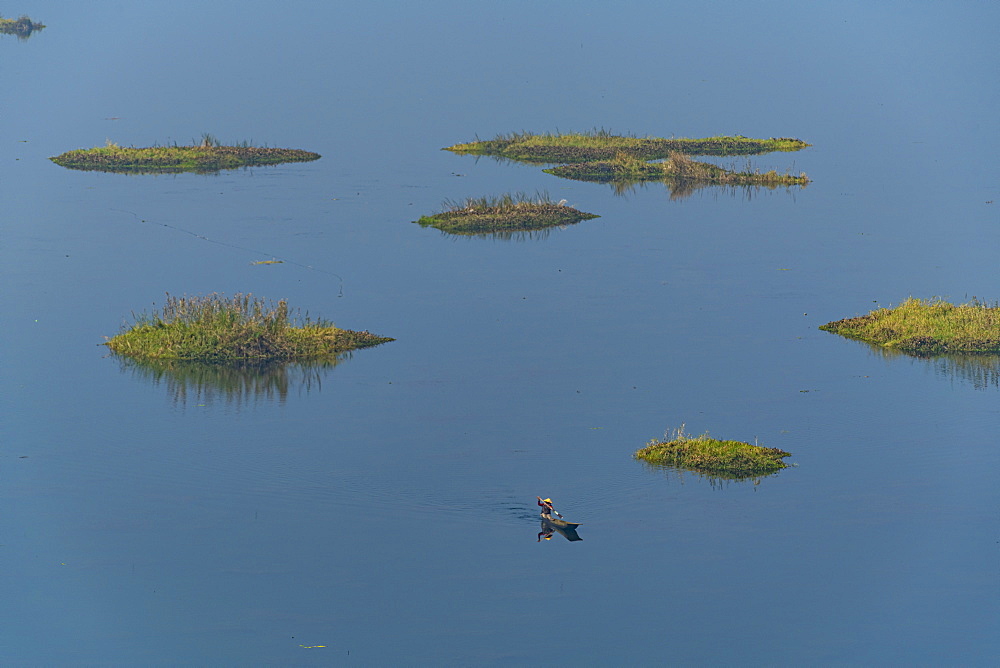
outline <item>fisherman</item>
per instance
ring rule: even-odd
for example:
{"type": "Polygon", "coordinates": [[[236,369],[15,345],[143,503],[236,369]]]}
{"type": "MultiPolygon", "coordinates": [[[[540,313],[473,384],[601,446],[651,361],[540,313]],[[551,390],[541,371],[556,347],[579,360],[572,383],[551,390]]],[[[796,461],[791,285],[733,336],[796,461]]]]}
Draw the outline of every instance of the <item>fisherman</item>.
{"type": "Polygon", "coordinates": [[[537,497],[537,505],[541,507],[541,517],[548,519],[552,519],[550,515],[554,513],[560,518],[564,517],[559,512],[555,510],[552,504],[552,500],[550,498],[542,499],[541,497],[537,497]]]}

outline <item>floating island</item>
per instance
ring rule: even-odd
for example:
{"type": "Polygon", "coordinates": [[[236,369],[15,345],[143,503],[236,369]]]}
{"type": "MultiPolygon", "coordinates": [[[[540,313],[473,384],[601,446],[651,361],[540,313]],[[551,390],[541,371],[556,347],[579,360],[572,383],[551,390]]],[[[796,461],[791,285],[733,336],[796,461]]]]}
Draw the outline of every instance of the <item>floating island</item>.
{"type": "Polygon", "coordinates": [[[1000,353],[1000,305],[990,306],[976,300],[958,306],[937,298],[929,300],[910,298],[894,308],[879,308],[865,315],[823,324],[819,329],[887,348],[918,356],[928,356],[952,353],[1000,353]]]}
{"type": "Polygon", "coordinates": [[[761,172],[756,170],[739,172],[729,170],[713,164],[693,160],[685,154],[673,152],[664,161],[648,162],[621,151],[610,160],[568,164],[543,170],[547,173],[569,179],[592,182],[633,184],[650,181],[682,182],[687,181],[715,185],[750,186],[761,186],[772,187],[798,185],[803,186],[809,183],[808,177],[803,173],[795,175],[773,171],[761,172]]]}
{"type": "Polygon", "coordinates": [[[781,460],[791,454],[776,448],[770,448],[739,441],[714,439],[705,434],[694,436],[685,434],[683,426],[663,440],[654,440],[636,452],[634,457],[653,465],[686,469],[713,476],[734,479],[749,478],[774,473],[789,466],[781,460]]]}
{"type": "Polygon", "coordinates": [[[115,353],[140,360],[183,360],[215,363],[286,362],[328,359],[353,350],[377,345],[394,340],[367,332],[342,329],[325,320],[300,319],[297,324],[292,321],[286,301],[270,302],[241,293],[229,298],[216,294],[206,296],[176,297],[168,295],[164,306],[157,313],[134,315],[135,323],[104,343],[115,353]]]}
{"type": "Polygon", "coordinates": [[[424,227],[434,227],[447,233],[463,235],[500,234],[541,230],[556,226],[568,225],[599,217],[594,214],[583,212],[566,205],[564,200],[557,203],[544,194],[531,197],[522,193],[508,194],[500,196],[469,198],[462,202],[446,201],[442,212],[422,217],[415,222],[424,227]]]}
{"type": "Polygon", "coordinates": [[[247,141],[235,146],[223,146],[210,135],[206,135],[201,144],[188,146],[158,146],[141,148],[123,147],[109,141],[106,146],[70,151],[50,159],[58,165],[72,169],[132,173],[179,173],[184,172],[211,173],[226,169],[318,160],[321,155],[303,150],[251,146],[247,141]]]}
{"type": "Polygon", "coordinates": [[[646,137],[616,135],[602,129],[584,133],[533,134],[528,132],[501,134],[492,139],[458,144],[442,149],[462,154],[484,155],[522,162],[562,164],[611,160],[621,152],[646,161],[667,158],[673,153],[692,155],[732,156],[761,154],[779,151],[797,151],[810,145],[800,140],[791,138],[754,139],[742,136],[722,136],[697,139],[646,137]]]}
{"type": "Polygon", "coordinates": [[[46,25],[34,22],[28,17],[23,15],[17,19],[7,19],[0,16],[0,34],[9,34],[18,36],[20,38],[25,39],[30,36],[33,32],[42,30],[46,25]]]}

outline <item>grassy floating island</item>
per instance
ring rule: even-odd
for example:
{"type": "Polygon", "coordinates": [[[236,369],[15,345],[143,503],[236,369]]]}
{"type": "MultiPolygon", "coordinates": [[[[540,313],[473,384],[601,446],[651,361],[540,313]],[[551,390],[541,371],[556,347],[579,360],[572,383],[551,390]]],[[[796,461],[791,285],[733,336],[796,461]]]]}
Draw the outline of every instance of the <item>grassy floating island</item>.
{"type": "Polygon", "coordinates": [[[935,355],[947,353],[1000,353],[1000,305],[989,306],[974,299],[970,303],[957,305],[938,299],[927,300],[910,298],[894,308],[879,308],[863,316],[844,319],[822,325],[819,329],[888,348],[920,356],[935,355]]]}
{"type": "Polygon", "coordinates": [[[444,211],[428,216],[424,216],[415,222],[425,227],[430,226],[449,233],[471,235],[487,233],[503,233],[539,230],[556,226],[573,224],[598,217],[597,215],[580,211],[565,204],[565,200],[558,202],[551,200],[545,193],[531,197],[523,193],[489,197],[469,198],[462,202],[444,201],[444,211]]]}
{"type": "Polygon", "coordinates": [[[35,22],[23,15],[17,19],[7,19],[0,16],[0,33],[16,35],[22,38],[26,38],[36,31],[42,30],[46,25],[35,22]]]}
{"type": "Polygon", "coordinates": [[[635,453],[635,458],[654,465],[682,468],[720,477],[743,478],[773,473],[789,466],[781,460],[791,454],[776,448],[769,448],[739,441],[714,439],[705,434],[694,436],[685,434],[683,426],[661,441],[655,439],[635,453]]]}
{"type": "Polygon", "coordinates": [[[301,150],[252,146],[248,141],[232,146],[224,146],[210,135],[205,135],[200,144],[188,146],[158,146],[142,148],[123,147],[109,141],[106,146],[70,151],[50,159],[58,165],[73,169],[136,173],[177,173],[184,172],[207,173],[234,168],[316,160],[320,158],[319,154],[301,150]]]}
{"type": "Polygon", "coordinates": [[[779,173],[773,170],[766,172],[755,171],[734,172],[710,163],[695,161],[686,155],[674,152],[661,162],[648,162],[621,151],[610,160],[568,164],[543,170],[548,173],[565,178],[584,181],[637,183],[647,181],[695,181],[710,184],[718,184],[739,186],[748,185],[773,187],[795,185],[807,185],[810,181],[804,173],[797,175],[779,173]]]}
{"type": "Polygon", "coordinates": [[[810,145],[800,140],[789,138],[756,139],[740,136],[722,136],[697,139],[621,136],[602,129],[584,133],[552,134],[517,133],[501,134],[493,139],[457,144],[442,150],[466,154],[486,155],[526,162],[563,164],[609,160],[620,152],[646,160],[663,159],[674,153],[723,156],[761,154],[777,151],[797,151],[810,145]]]}
{"type": "Polygon", "coordinates": [[[135,323],[105,343],[114,353],[142,360],[183,360],[218,363],[321,360],[357,349],[378,345],[393,340],[366,332],[341,329],[324,320],[314,321],[306,317],[295,324],[290,317],[287,302],[283,300],[273,303],[239,293],[229,299],[213,293],[207,296],[181,297],[167,296],[166,303],[158,313],[133,315],[135,323]]]}

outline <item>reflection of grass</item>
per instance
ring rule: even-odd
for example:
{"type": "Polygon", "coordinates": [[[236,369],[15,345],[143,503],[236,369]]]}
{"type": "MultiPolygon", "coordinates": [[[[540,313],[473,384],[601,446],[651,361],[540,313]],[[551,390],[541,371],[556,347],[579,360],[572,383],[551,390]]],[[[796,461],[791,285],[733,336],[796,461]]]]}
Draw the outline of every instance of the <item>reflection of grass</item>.
{"type": "Polygon", "coordinates": [[[0,33],[16,35],[21,38],[26,38],[34,32],[45,28],[44,24],[34,22],[26,16],[23,15],[17,19],[7,19],[0,17],[0,33]]]}
{"type": "Polygon", "coordinates": [[[520,243],[532,242],[545,240],[550,237],[554,228],[546,228],[537,230],[505,230],[478,232],[453,232],[441,231],[441,235],[447,237],[454,235],[461,236],[467,238],[487,239],[493,241],[505,241],[520,243]]]}
{"type": "Polygon", "coordinates": [[[173,297],[169,295],[161,311],[135,316],[135,325],[105,342],[115,353],[141,359],[176,359],[220,363],[317,359],[329,358],[350,350],[376,345],[393,340],[368,333],[341,329],[326,321],[314,321],[306,317],[298,326],[290,320],[287,302],[268,303],[261,299],[238,294],[230,299],[215,294],[201,297],[173,297]]]}
{"type": "Polygon", "coordinates": [[[685,435],[683,425],[663,441],[654,440],[635,453],[634,457],[652,464],[688,469],[721,477],[737,479],[757,476],[774,472],[787,467],[781,459],[791,454],[776,448],[769,448],[738,441],[713,439],[706,434],[695,436],[685,435]]]}
{"type": "Polygon", "coordinates": [[[206,173],[241,167],[318,160],[321,155],[297,149],[284,149],[252,146],[247,142],[232,146],[222,146],[210,135],[205,134],[200,144],[189,146],[158,146],[143,148],[123,147],[109,141],[106,146],[67,152],[50,159],[55,163],[68,168],[114,172],[151,173],[168,173],[187,172],[206,173]]]}
{"type": "Polygon", "coordinates": [[[931,356],[913,354],[871,343],[865,342],[869,350],[875,355],[885,360],[897,360],[902,357],[915,364],[928,365],[934,374],[953,380],[959,380],[968,383],[978,390],[984,390],[991,387],[1000,388],[1000,354],[990,353],[965,354],[959,353],[947,353],[931,356]]]}
{"type": "Polygon", "coordinates": [[[820,329],[916,355],[934,355],[944,353],[1000,353],[1000,306],[989,306],[974,299],[969,303],[957,306],[940,299],[925,300],[910,298],[894,308],[881,308],[859,317],[849,318],[825,324],[820,329]]]}
{"type": "Polygon", "coordinates": [[[609,160],[621,152],[647,160],[664,158],[674,152],[692,155],[746,155],[782,151],[797,151],[809,145],[797,139],[787,138],[756,139],[740,136],[704,138],[700,139],[621,136],[602,129],[585,133],[551,134],[536,134],[527,132],[502,134],[490,140],[479,140],[455,145],[444,149],[459,153],[493,155],[520,161],[550,163],[570,163],[609,160]]]}
{"type": "Polygon", "coordinates": [[[477,234],[490,233],[503,234],[539,230],[555,226],[572,224],[599,217],[568,206],[563,202],[554,202],[545,193],[531,197],[523,193],[489,197],[469,198],[462,202],[446,201],[442,212],[422,217],[415,222],[423,226],[431,226],[451,234],[477,234]]]}
{"type": "Polygon", "coordinates": [[[621,151],[610,160],[570,164],[543,170],[548,173],[561,177],[584,181],[633,183],[658,180],[676,183],[691,182],[710,184],[742,186],[747,185],[771,187],[808,184],[809,180],[804,173],[797,176],[779,173],[773,170],[763,173],[758,170],[739,172],[731,171],[710,163],[696,161],[685,155],[675,152],[661,162],[648,162],[621,151]]]}
{"type": "MultiPolygon", "coordinates": [[[[725,186],[714,185],[710,183],[687,180],[665,179],[659,182],[666,187],[671,200],[682,200],[691,196],[700,190],[711,188],[725,188],[725,186]]],[[[626,178],[617,178],[606,182],[612,189],[617,196],[625,196],[634,193],[640,189],[644,189],[656,181],[626,178]]],[[[759,187],[745,186],[739,187],[731,186],[727,187],[734,192],[738,189],[745,191],[748,198],[751,192],[759,187]]]]}
{"type": "Polygon", "coordinates": [[[131,371],[134,375],[155,384],[164,383],[173,402],[181,406],[190,403],[208,404],[218,399],[234,405],[249,404],[260,400],[284,403],[290,392],[296,389],[308,391],[321,385],[321,378],[324,371],[337,365],[344,357],[337,356],[322,360],[290,363],[232,364],[225,365],[169,359],[136,359],[121,357],[122,369],[131,371]]]}

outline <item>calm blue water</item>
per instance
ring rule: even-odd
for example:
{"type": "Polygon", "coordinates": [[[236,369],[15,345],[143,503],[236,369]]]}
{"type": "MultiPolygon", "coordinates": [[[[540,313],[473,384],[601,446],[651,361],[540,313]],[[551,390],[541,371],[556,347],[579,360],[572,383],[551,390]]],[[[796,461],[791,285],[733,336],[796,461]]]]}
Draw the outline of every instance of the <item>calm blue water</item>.
{"type": "Polygon", "coordinates": [[[1000,650],[997,360],[971,364],[890,357],[815,329],[821,324],[914,296],[998,299],[997,249],[1000,245],[997,6],[984,3],[689,4],[523,3],[82,3],[26,1],[3,14],[27,14],[49,26],[25,41],[2,37],[0,276],[3,282],[0,466],[0,662],[6,665],[557,665],[992,664],[1000,650]],[[99,345],[127,316],[171,295],[218,292],[282,297],[312,314],[398,339],[326,369],[299,369],[231,391],[125,368],[99,345]],[[535,167],[453,155],[440,147],[513,130],[580,130],[596,126],[640,134],[794,136],[814,144],[804,151],[754,157],[757,166],[807,172],[815,182],[801,190],[741,194],[707,189],[679,201],[658,185],[617,198],[607,186],[560,180],[535,167]],[[186,143],[204,134],[321,152],[321,161],[212,175],[132,176],[68,171],[46,160],[66,150],[103,144],[186,143]],[[409,223],[449,198],[542,189],[602,218],[520,241],[450,237],[409,223]],[[788,449],[796,466],[755,484],[714,484],[695,475],[651,471],[630,458],[637,448],[684,422],[688,430],[788,449]],[[585,540],[537,542],[536,494],[552,497],[585,540]]]}

